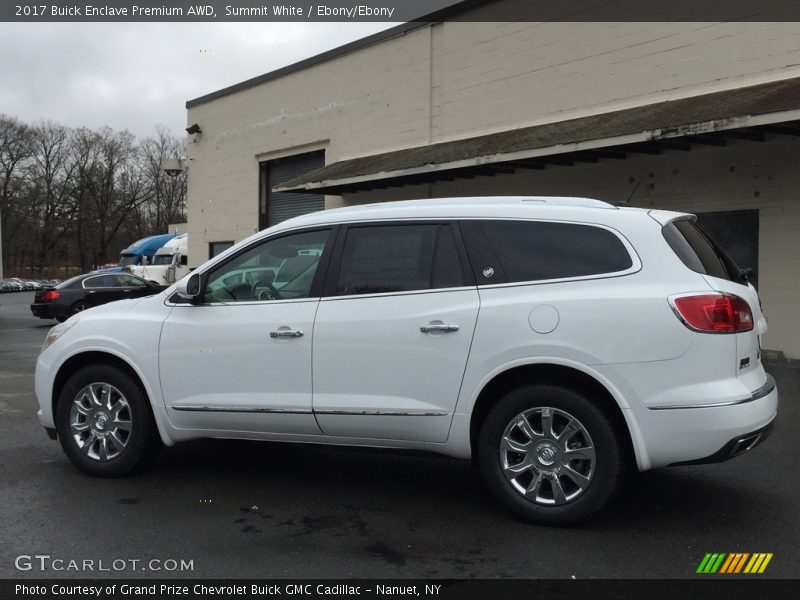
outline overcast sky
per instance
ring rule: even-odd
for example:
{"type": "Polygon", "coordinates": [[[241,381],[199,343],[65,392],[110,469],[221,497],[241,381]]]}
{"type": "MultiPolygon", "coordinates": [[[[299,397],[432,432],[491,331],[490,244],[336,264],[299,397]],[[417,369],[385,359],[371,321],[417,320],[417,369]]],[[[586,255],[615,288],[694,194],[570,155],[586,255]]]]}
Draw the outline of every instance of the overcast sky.
{"type": "Polygon", "coordinates": [[[395,25],[391,23],[157,23],[153,24],[87,23],[0,23],[0,53],[4,58],[0,81],[0,112],[18,117],[27,122],[50,119],[71,127],[86,126],[92,128],[108,125],[116,129],[127,128],[138,136],[152,135],[157,124],[181,135],[186,125],[185,101],[286,65],[395,25]]]}

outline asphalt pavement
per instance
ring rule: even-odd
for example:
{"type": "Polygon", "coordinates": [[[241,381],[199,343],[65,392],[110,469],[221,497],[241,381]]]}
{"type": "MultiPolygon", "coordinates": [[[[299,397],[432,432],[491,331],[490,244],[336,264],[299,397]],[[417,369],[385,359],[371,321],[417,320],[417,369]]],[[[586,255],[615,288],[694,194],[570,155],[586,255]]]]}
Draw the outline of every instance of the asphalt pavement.
{"type": "Polygon", "coordinates": [[[764,577],[797,577],[800,564],[800,482],[798,452],[800,369],[786,365],[769,365],[781,391],[779,417],[772,437],[751,453],[722,464],[663,469],[634,476],[612,506],[586,526],[562,529],[534,526],[518,520],[490,498],[477,471],[464,461],[391,452],[256,442],[200,440],[164,449],[149,468],[126,479],[106,480],[87,477],[70,465],[57,442],[49,440],[37,419],[32,377],[36,358],[49,327],[56,323],[33,318],[28,309],[33,293],[0,294],[0,577],[224,577],[513,578],[691,578],[706,552],[774,552],[764,577]],[[62,559],[61,570],[40,570],[19,556],[50,555],[44,562],[62,559]],[[162,568],[174,567],[169,561],[191,561],[192,571],[141,571],[154,558],[162,568]],[[126,565],[121,571],[72,571],[86,560],[108,567],[126,565]]]}

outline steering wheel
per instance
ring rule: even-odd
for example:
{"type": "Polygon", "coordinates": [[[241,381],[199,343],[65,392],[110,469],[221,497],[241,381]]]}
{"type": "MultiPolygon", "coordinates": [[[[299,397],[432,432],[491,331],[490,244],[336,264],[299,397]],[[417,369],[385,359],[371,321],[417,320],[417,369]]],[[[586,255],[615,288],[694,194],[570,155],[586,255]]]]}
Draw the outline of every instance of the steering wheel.
{"type": "Polygon", "coordinates": [[[262,280],[253,285],[254,288],[259,287],[265,287],[269,289],[263,290],[258,293],[258,300],[276,300],[283,299],[279,291],[275,288],[273,284],[263,280],[262,280]]]}
{"type": "Polygon", "coordinates": [[[229,289],[225,287],[221,287],[213,291],[214,297],[219,297],[221,293],[223,293],[228,296],[230,300],[237,301],[246,300],[253,297],[254,293],[254,286],[247,283],[239,283],[229,289]]]}

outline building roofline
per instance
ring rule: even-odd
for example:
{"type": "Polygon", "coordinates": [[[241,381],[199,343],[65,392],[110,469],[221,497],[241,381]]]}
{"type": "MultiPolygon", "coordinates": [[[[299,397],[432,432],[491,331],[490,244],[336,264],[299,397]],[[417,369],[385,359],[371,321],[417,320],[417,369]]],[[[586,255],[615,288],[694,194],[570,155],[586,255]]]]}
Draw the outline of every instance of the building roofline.
{"type": "Polygon", "coordinates": [[[186,101],[185,105],[187,109],[257,86],[361,50],[380,43],[403,36],[411,32],[434,23],[442,22],[486,4],[493,3],[499,0],[462,0],[462,1],[419,17],[416,19],[343,45],[270,72],[186,101]]]}

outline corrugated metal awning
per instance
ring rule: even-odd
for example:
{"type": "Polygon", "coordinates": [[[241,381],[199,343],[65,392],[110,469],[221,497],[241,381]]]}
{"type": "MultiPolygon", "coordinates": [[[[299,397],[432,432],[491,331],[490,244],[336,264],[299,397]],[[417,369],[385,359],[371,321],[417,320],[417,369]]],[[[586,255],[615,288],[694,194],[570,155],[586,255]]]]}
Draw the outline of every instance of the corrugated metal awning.
{"type": "Polygon", "coordinates": [[[518,168],[543,168],[547,164],[571,164],[576,161],[595,161],[599,158],[624,158],[629,151],[657,154],[664,150],[687,150],[695,143],[725,145],[727,137],[761,140],[771,125],[774,133],[800,133],[795,127],[773,127],[779,123],[800,120],[800,78],[780,81],[706,94],[589,116],[340,161],[309,172],[282,184],[274,191],[289,192],[345,193],[375,188],[512,172],[518,168]]]}

